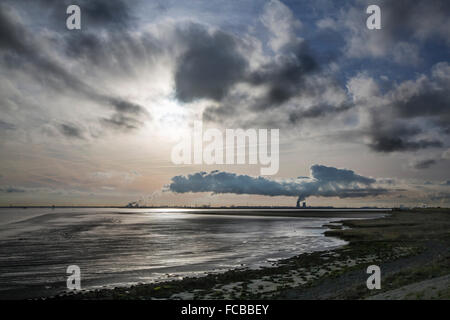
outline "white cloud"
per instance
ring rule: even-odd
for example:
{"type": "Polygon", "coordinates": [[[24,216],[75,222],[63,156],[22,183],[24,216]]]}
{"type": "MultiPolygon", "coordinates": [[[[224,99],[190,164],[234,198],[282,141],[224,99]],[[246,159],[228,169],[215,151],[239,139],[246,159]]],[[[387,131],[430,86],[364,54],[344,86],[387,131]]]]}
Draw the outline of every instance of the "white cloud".
{"type": "Polygon", "coordinates": [[[349,92],[352,96],[355,103],[368,102],[369,99],[373,99],[379,96],[380,92],[378,85],[374,79],[365,73],[359,73],[350,79],[347,83],[347,88],[349,92]]]}
{"type": "Polygon", "coordinates": [[[333,29],[333,30],[338,28],[337,22],[334,20],[328,17],[321,19],[316,23],[316,24],[319,29],[333,29]]]}
{"type": "Polygon", "coordinates": [[[278,51],[288,44],[296,44],[301,40],[296,35],[296,30],[302,26],[300,20],[296,19],[291,10],[281,2],[277,0],[272,0],[265,5],[263,14],[261,17],[261,21],[265,27],[271,32],[269,43],[272,49],[276,52],[278,51]]]}

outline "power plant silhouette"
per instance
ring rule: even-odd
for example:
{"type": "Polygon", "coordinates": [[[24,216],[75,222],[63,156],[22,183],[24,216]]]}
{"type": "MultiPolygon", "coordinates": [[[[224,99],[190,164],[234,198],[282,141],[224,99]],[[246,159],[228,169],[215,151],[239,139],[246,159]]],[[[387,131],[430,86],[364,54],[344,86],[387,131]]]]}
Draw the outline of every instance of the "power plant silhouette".
{"type": "Polygon", "coordinates": [[[297,208],[306,208],[306,201],[303,202],[301,206],[300,205],[300,201],[302,200],[298,199],[296,205],[297,208]]]}

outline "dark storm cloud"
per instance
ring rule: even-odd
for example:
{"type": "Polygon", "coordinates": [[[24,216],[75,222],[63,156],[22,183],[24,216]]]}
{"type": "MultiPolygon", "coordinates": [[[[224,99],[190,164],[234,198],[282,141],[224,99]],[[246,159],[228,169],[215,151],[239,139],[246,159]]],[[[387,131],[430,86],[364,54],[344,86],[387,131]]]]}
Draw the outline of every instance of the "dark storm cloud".
{"type": "Polygon", "coordinates": [[[184,42],[187,44],[187,48],[177,62],[177,68],[175,74],[175,83],[176,97],[183,102],[190,102],[197,99],[207,98],[219,101],[228,93],[228,91],[236,82],[241,81],[248,63],[237,49],[237,40],[229,34],[219,31],[210,32],[203,26],[195,24],[191,24],[187,29],[180,32],[184,42]]]}
{"type": "Polygon", "coordinates": [[[446,90],[450,89],[447,84],[445,87],[430,88],[426,91],[422,92],[419,91],[409,98],[405,100],[394,102],[394,107],[398,112],[399,116],[406,118],[424,117],[443,116],[449,116],[450,112],[450,98],[446,90]]]}
{"type": "MultiPolygon", "coordinates": [[[[246,112],[248,102],[249,100],[249,96],[247,92],[244,93],[229,95],[217,106],[209,106],[205,108],[202,115],[203,121],[210,122],[216,122],[220,123],[227,119],[235,119],[236,115],[238,115],[240,110],[240,114],[242,117],[245,110],[246,112]]],[[[241,124],[241,126],[245,127],[245,124],[241,124]]]]}
{"type": "Polygon", "coordinates": [[[418,161],[412,164],[412,166],[413,168],[421,170],[422,169],[427,169],[436,164],[437,164],[437,161],[433,159],[428,159],[424,160],[418,161]]]}
{"type": "Polygon", "coordinates": [[[287,101],[294,96],[301,94],[305,86],[306,76],[318,70],[319,67],[317,62],[304,42],[292,48],[291,54],[281,56],[279,59],[262,67],[258,70],[249,75],[249,82],[254,85],[263,85],[268,86],[268,91],[264,100],[253,106],[256,109],[264,109],[278,106],[287,101]]]}
{"type": "Polygon", "coordinates": [[[114,107],[117,112],[120,113],[134,114],[139,115],[143,113],[143,110],[141,106],[130,102],[118,99],[113,98],[112,100],[111,98],[111,103],[114,107]]]}
{"type": "Polygon", "coordinates": [[[111,129],[124,132],[133,130],[138,128],[142,126],[143,124],[142,122],[135,118],[118,113],[115,113],[117,114],[113,114],[110,118],[102,118],[101,121],[104,126],[111,129]]]}
{"type": "Polygon", "coordinates": [[[450,99],[448,93],[450,89],[450,65],[444,61],[433,66],[430,76],[423,75],[414,80],[406,81],[395,87],[385,96],[388,102],[384,105],[371,111],[371,124],[369,130],[370,141],[369,145],[373,150],[381,152],[414,151],[421,149],[443,147],[444,143],[440,140],[435,138],[420,138],[420,135],[436,130],[445,134],[441,138],[445,139],[446,130],[450,124],[450,99]],[[429,123],[428,127],[421,125],[427,121],[429,123]]]}
{"type": "Polygon", "coordinates": [[[149,116],[146,110],[141,106],[117,97],[106,95],[99,92],[62,66],[59,62],[52,60],[41,45],[25,27],[20,23],[19,19],[9,7],[2,5],[0,7],[0,61],[6,67],[14,65],[15,70],[22,68],[24,72],[47,87],[53,89],[58,92],[71,92],[112,108],[119,117],[122,115],[129,118],[136,118],[134,123],[139,124],[138,118],[149,116]]]}
{"type": "MultiPolygon", "coordinates": [[[[266,93],[253,99],[239,103],[239,107],[235,106],[236,100],[229,96],[224,96],[225,89],[220,95],[221,105],[206,108],[203,115],[203,119],[209,121],[219,121],[229,118],[236,118],[238,122],[245,112],[251,113],[256,111],[274,109],[284,105],[294,97],[316,97],[321,95],[324,88],[309,85],[312,75],[320,75],[320,67],[318,63],[317,55],[308,49],[307,41],[303,40],[288,46],[270,62],[249,73],[243,78],[237,80],[256,87],[261,86],[267,88],[266,93]]],[[[448,37],[448,16],[450,6],[448,1],[443,0],[423,1],[405,1],[381,1],[383,25],[382,40],[394,43],[401,41],[422,40],[431,36],[448,37]]],[[[435,121],[444,133],[450,132],[449,102],[448,85],[443,83],[438,86],[424,84],[423,88],[415,94],[404,98],[393,99],[392,105],[387,107],[395,110],[389,116],[393,119],[401,119],[423,117],[435,117],[435,121]]],[[[384,152],[416,150],[431,147],[438,147],[442,145],[441,141],[428,138],[417,139],[417,134],[409,135],[405,133],[399,136],[391,135],[391,130],[375,128],[372,135],[371,147],[375,150],[384,152]]],[[[320,118],[347,111],[354,106],[351,102],[317,103],[307,107],[299,105],[294,108],[290,107],[287,113],[287,123],[295,124],[302,119],[315,118],[320,118]]],[[[287,110],[279,110],[280,114],[284,114],[287,110]]],[[[359,47],[367,44],[362,41],[359,47]]],[[[262,114],[260,119],[265,120],[262,114]]]]}
{"type": "Polygon", "coordinates": [[[447,0],[397,0],[393,1],[387,0],[370,2],[374,4],[379,2],[382,12],[382,18],[383,28],[389,31],[388,35],[396,40],[403,40],[408,37],[425,38],[435,36],[445,40],[450,44],[450,35],[448,32],[448,25],[449,27],[448,17],[450,13],[450,2],[447,0]]]}
{"type": "Polygon", "coordinates": [[[226,119],[237,122],[242,127],[259,125],[268,126],[274,120],[271,116],[260,112],[276,110],[282,120],[277,122],[277,126],[287,126],[296,124],[304,119],[320,118],[345,112],[355,106],[349,101],[332,101],[331,95],[324,99],[323,95],[326,90],[335,90],[335,92],[344,92],[341,86],[329,76],[322,74],[319,64],[305,42],[302,43],[284,47],[287,51],[279,55],[271,61],[260,66],[255,70],[246,72],[244,77],[238,79],[237,83],[244,83],[250,87],[243,92],[228,94],[222,98],[219,105],[213,105],[206,108],[203,113],[203,120],[213,122],[222,122],[226,119]],[[297,100],[304,98],[312,102],[312,106],[306,106],[297,100]],[[261,113],[258,117],[251,121],[245,118],[245,115],[255,115],[261,113]],[[255,95],[252,89],[259,93],[255,95]]]}
{"type": "Polygon", "coordinates": [[[433,122],[435,126],[439,128],[443,133],[447,133],[450,123],[450,97],[448,93],[450,90],[450,65],[444,61],[433,66],[430,77],[422,76],[415,80],[406,82],[397,87],[391,96],[392,102],[390,106],[395,114],[398,118],[407,119],[421,118],[428,119],[433,122]]]}
{"type": "MultiPolygon", "coordinates": [[[[245,72],[244,76],[236,79],[234,83],[244,83],[250,86],[248,92],[230,93],[229,89],[233,84],[224,86],[226,89],[215,95],[197,94],[196,98],[204,97],[219,100],[220,104],[212,104],[203,111],[203,120],[221,123],[225,121],[244,127],[270,124],[270,121],[277,121],[278,126],[294,126],[303,120],[317,119],[316,123],[328,116],[336,116],[355,107],[353,102],[343,99],[321,99],[331,82],[320,81],[314,82],[314,78],[324,79],[327,75],[325,65],[319,65],[319,54],[308,49],[308,40],[291,42],[273,57],[271,61],[261,65],[255,70],[245,72]],[[260,88],[265,92],[260,94],[260,88]],[[272,111],[267,113],[259,111],[272,111]]],[[[377,152],[407,152],[430,148],[441,148],[448,137],[440,137],[434,133],[450,134],[450,82],[448,65],[444,62],[434,66],[429,76],[416,78],[398,85],[393,82],[390,90],[386,87],[382,90],[390,92],[386,97],[387,103],[373,112],[371,123],[364,133],[369,138],[368,147],[377,152]]],[[[394,51],[396,44],[404,43],[402,55],[414,55],[406,49],[416,47],[421,51],[425,40],[450,39],[448,14],[450,13],[450,2],[444,0],[420,1],[402,1],[375,1],[381,6],[383,29],[379,33],[372,32],[372,40],[380,40],[380,46],[365,41],[366,31],[361,33],[349,34],[349,42],[353,41],[353,36],[362,38],[355,42],[357,51],[373,50],[372,57],[393,58],[388,51],[394,51]]],[[[344,29],[360,22],[351,20],[343,23],[344,29]]],[[[363,28],[366,16],[365,10],[361,10],[363,28]]],[[[345,91],[341,84],[337,84],[335,89],[345,91]]],[[[195,83],[188,82],[191,86],[195,87],[195,83]]],[[[187,77],[193,81],[196,77],[187,77]]],[[[408,58],[403,56],[400,60],[408,58]]]]}
{"type": "Polygon", "coordinates": [[[343,33],[346,40],[347,46],[345,53],[350,57],[362,58],[366,57],[389,60],[388,64],[393,63],[400,65],[410,65],[419,66],[435,55],[445,55],[445,46],[450,45],[450,22],[448,18],[450,11],[450,3],[446,0],[359,0],[348,4],[342,12],[340,20],[330,26],[343,33]],[[374,32],[363,27],[367,18],[366,9],[369,5],[378,5],[381,10],[381,30],[374,32]]]}
{"type": "Polygon", "coordinates": [[[399,151],[415,151],[421,149],[442,147],[443,143],[439,140],[425,139],[415,139],[415,137],[423,131],[416,127],[407,127],[399,123],[393,125],[384,123],[383,125],[376,121],[375,120],[371,127],[369,147],[374,151],[387,153],[399,151]]]}
{"type": "Polygon", "coordinates": [[[115,111],[109,118],[100,118],[100,121],[104,128],[108,128],[112,130],[125,131],[131,131],[139,128],[143,126],[145,120],[151,120],[151,115],[141,106],[125,100],[114,98],[110,98],[106,98],[115,111]]]}
{"type": "Polygon", "coordinates": [[[81,129],[71,124],[66,124],[68,123],[64,124],[60,124],[58,127],[59,130],[61,134],[62,134],[66,137],[71,138],[84,139],[83,134],[81,129]]]}
{"type": "Polygon", "coordinates": [[[314,118],[318,118],[333,114],[339,113],[351,109],[355,105],[348,103],[344,103],[337,106],[335,106],[328,104],[320,104],[312,106],[305,110],[301,109],[294,111],[289,114],[289,121],[294,124],[300,121],[309,119],[314,118]]]}
{"type": "MultiPolygon", "coordinates": [[[[112,25],[116,27],[128,27],[132,18],[131,11],[130,9],[132,4],[138,2],[131,0],[126,1],[124,0],[78,0],[74,2],[73,0],[65,0],[64,2],[68,4],[78,4],[82,10],[85,19],[84,23],[89,26],[89,24],[95,24],[100,27],[106,28],[110,28],[112,25]]],[[[53,2],[56,0],[50,0],[53,2]]]]}
{"type": "Polygon", "coordinates": [[[101,118],[100,120],[103,127],[108,128],[115,131],[120,131],[125,132],[134,130],[139,128],[144,125],[144,119],[150,119],[151,117],[145,109],[139,105],[126,101],[118,99],[113,98],[110,102],[113,107],[114,107],[115,111],[109,118],[101,118]]]}
{"type": "MultiPolygon", "coordinates": [[[[241,40],[230,34],[220,31],[209,31],[205,26],[197,24],[190,24],[187,28],[178,30],[181,41],[186,44],[187,49],[178,59],[175,74],[175,87],[176,97],[183,102],[191,102],[197,99],[209,99],[217,101],[219,105],[209,107],[204,110],[203,117],[204,121],[221,121],[225,119],[242,118],[243,112],[253,113],[263,110],[274,109],[290,101],[292,97],[307,96],[317,96],[321,94],[322,90],[311,83],[309,77],[320,72],[320,66],[305,41],[296,42],[283,47],[283,52],[271,60],[252,70],[249,69],[249,61],[243,56],[246,46],[241,40]],[[244,92],[229,92],[236,84],[245,84],[250,87],[244,92]],[[252,87],[264,92],[255,96],[251,95],[252,87]]],[[[301,109],[285,117],[296,123],[300,117],[318,118],[333,113],[338,113],[352,108],[350,104],[334,106],[328,106],[324,103],[306,110],[301,109]]]]}
{"type": "MultiPolygon", "coordinates": [[[[390,59],[389,63],[394,63],[399,70],[398,75],[403,79],[411,70],[402,69],[401,65],[410,64],[417,67],[415,78],[401,82],[390,82],[384,81],[382,91],[387,92],[380,104],[370,112],[370,124],[367,129],[368,145],[372,150],[383,153],[416,151],[431,148],[440,148],[446,145],[450,131],[450,98],[448,94],[450,87],[450,68],[446,59],[450,42],[450,21],[448,17],[450,13],[450,2],[445,0],[432,0],[366,1],[356,2],[349,6],[348,14],[343,13],[344,19],[331,27],[347,35],[347,44],[346,57],[350,63],[352,57],[363,58],[390,59]],[[364,9],[370,4],[378,4],[381,9],[382,28],[378,33],[358,27],[358,18],[366,14],[364,9]],[[427,67],[434,63],[428,74],[418,74],[425,72],[423,67],[427,67]]],[[[365,60],[367,72],[378,73],[369,60],[365,60]]],[[[368,96],[368,100],[374,97],[368,96]]]]}
{"type": "Polygon", "coordinates": [[[421,149],[432,148],[439,148],[443,146],[443,142],[436,140],[427,140],[409,141],[404,138],[398,137],[394,137],[378,135],[374,137],[374,141],[369,145],[374,151],[389,153],[389,152],[402,151],[416,151],[421,149]]]}
{"type": "Polygon", "coordinates": [[[13,13],[10,8],[0,4],[0,48],[4,50],[12,50],[19,54],[30,54],[30,47],[26,42],[30,40],[24,38],[29,36],[24,27],[14,20],[13,13]]]}
{"type": "Polygon", "coordinates": [[[348,198],[357,197],[366,197],[375,196],[387,193],[388,189],[373,187],[375,179],[355,174],[352,170],[342,169],[320,165],[313,165],[311,168],[311,177],[285,180],[273,180],[263,177],[253,177],[246,175],[238,175],[233,173],[217,171],[192,173],[186,176],[175,176],[167,187],[168,190],[176,193],[199,192],[211,192],[217,194],[227,193],[272,196],[290,196],[297,197],[300,201],[312,196],[348,198]]]}

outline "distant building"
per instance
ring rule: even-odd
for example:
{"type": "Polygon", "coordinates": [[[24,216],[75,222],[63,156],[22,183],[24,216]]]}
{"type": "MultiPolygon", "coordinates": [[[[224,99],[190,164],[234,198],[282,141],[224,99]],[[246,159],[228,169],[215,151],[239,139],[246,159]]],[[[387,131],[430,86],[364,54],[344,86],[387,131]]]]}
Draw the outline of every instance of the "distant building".
{"type": "Polygon", "coordinates": [[[303,202],[301,206],[300,203],[301,202],[300,199],[298,199],[296,205],[297,208],[306,208],[306,201],[303,202]]]}
{"type": "Polygon", "coordinates": [[[126,207],[129,208],[139,208],[139,203],[137,202],[131,202],[127,204],[126,207]]]}

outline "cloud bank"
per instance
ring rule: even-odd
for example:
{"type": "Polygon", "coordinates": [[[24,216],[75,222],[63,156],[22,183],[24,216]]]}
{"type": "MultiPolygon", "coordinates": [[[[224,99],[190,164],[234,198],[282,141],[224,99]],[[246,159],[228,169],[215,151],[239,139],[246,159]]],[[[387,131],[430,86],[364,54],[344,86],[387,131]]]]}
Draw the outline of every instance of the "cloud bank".
{"type": "Polygon", "coordinates": [[[274,196],[288,196],[297,197],[299,202],[311,196],[324,197],[352,198],[365,197],[374,197],[382,194],[386,194],[388,190],[384,188],[374,186],[377,181],[372,178],[362,176],[355,173],[351,170],[335,168],[316,164],[311,167],[311,177],[300,177],[295,179],[277,180],[273,180],[263,177],[254,177],[246,175],[239,175],[232,173],[215,170],[209,173],[205,172],[198,172],[185,176],[181,175],[173,177],[170,184],[166,186],[167,190],[177,193],[200,192],[210,192],[214,194],[226,194],[224,193],[255,195],[274,196]]]}

